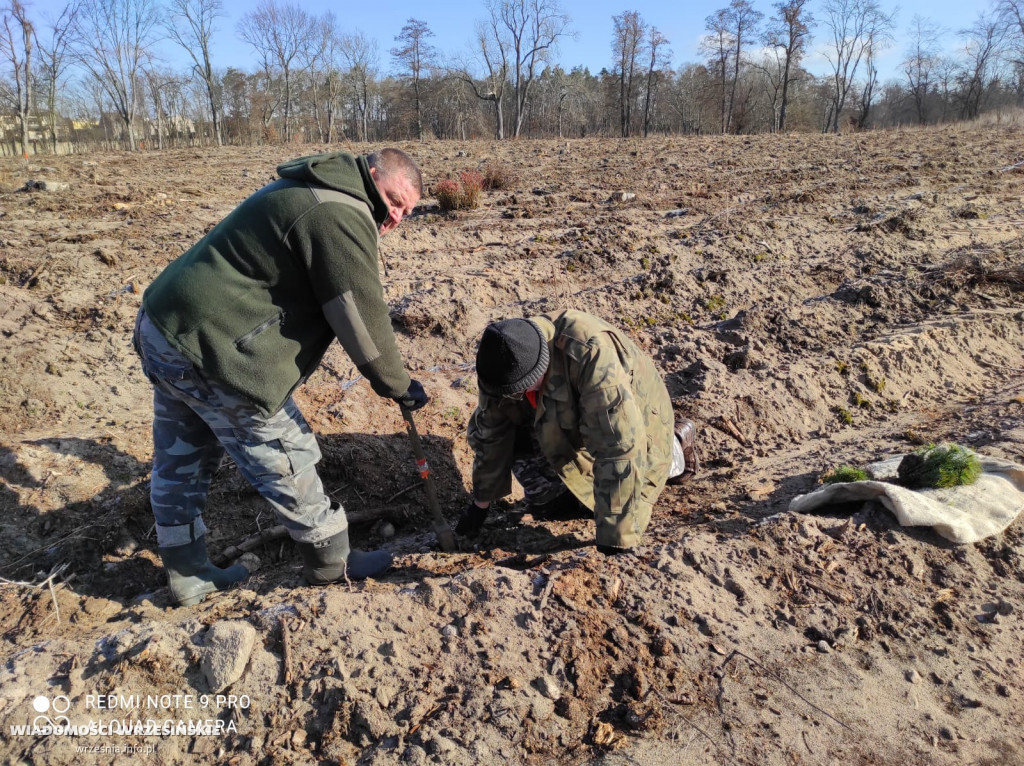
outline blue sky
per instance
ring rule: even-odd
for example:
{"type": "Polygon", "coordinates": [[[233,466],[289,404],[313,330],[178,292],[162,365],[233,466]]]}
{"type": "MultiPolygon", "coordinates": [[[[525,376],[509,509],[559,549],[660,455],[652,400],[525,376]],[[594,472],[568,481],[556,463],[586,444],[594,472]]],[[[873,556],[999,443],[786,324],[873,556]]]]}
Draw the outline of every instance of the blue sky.
{"type": "MultiPolygon", "coordinates": [[[[673,66],[700,60],[697,43],[704,32],[704,18],[728,4],[728,0],[708,0],[698,3],[684,1],[562,0],[562,9],[571,17],[576,39],[566,39],[559,45],[558,62],[567,69],[579,64],[589,67],[593,73],[611,65],[612,17],[628,10],[636,10],[646,22],[655,26],[671,41],[673,66]]],[[[358,30],[378,42],[382,71],[390,71],[392,63],[389,51],[395,44],[394,38],[409,18],[424,20],[435,34],[431,42],[449,59],[468,54],[476,20],[486,17],[485,2],[427,3],[409,0],[356,2],[340,4],[335,0],[292,0],[313,15],[332,10],[345,30],[358,30]]],[[[905,0],[901,4],[881,3],[886,9],[897,8],[897,43],[884,55],[879,67],[882,78],[899,76],[899,64],[905,48],[904,34],[915,14],[923,16],[949,30],[942,48],[951,53],[957,44],[954,32],[973,23],[979,13],[991,8],[991,0],[905,0]]],[[[219,19],[213,52],[215,67],[233,66],[252,71],[257,62],[247,45],[238,40],[236,30],[239,19],[256,3],[252,0],[223,0],[225,15],[219,19]]],[[[65,0],[26,0],[33,19],[41,19],[43,14],[55,15],[65,0]]],[[[172,67],[186,67],[184,53],[167,41],[160,53],[172,67]]],[[[811,55],[806,65],[817,74],[827,73],[827,63],[819,55],[811,55]]],[[[767,16],[773,13],[773,0],[754,0],[755,7],[767,16]]],[[[816,28],[815,44],[822,44],[827,30],[816,28]]],[[[811,9],[819,19],[824,15],[816,10],[821,0],[811,0],[811,9]]]]}

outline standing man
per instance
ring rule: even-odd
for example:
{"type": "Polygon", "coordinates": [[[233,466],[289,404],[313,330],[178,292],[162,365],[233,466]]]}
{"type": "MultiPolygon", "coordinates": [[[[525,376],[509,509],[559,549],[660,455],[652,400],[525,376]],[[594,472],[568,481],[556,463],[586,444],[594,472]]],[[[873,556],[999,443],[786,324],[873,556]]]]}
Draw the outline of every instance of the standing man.
{"type": "Polygon", "coordinates": [[[314,435],[292,399],[292,392],[313,373],[332,340],[336,337],[376,393],[416,410],[429,401],[421,385],[407,374],[397,348],[378,272],[378,240],[411,213],[422,193],[421,171],[407,154],[391,147],[366,156],[336,153],[300,158],[277,167],[280,178],[249,197],[189,250],[166,267],[145,292],[134,336],[144,371],[154,387],[154,457],[150,492],[159,549],[175,602],[188,606],[249,576],[240,564],[221,570],[208,560],[202,516],[212,476],[225,450],[272,508],[303,555],[305,579],[314,585],[379,575],[392,564],[390,552],[350,550],[346,512],[326,495],[315,467],[321,456],[314,435]]]}
{"type": "Polygon", "coordinates": [[[697,472],[694,423],[682,419],[674,428],[670,396],[652,360],[621,332],[597,317],[571,310],[559,313],[493,323],[484,330],[476,358],[480,402],[468,425],[468,441],[474,453],[473,498],[455,530],[461,535],[476,536],[484,522],[490,502],[509,494],[513,473],[523,487],[534,516],[556,515],[579,503],[594,511],[597,548],[608,554],[635,547],[649,523],[654,503],[667,481],[680,482],[697,472]]]}

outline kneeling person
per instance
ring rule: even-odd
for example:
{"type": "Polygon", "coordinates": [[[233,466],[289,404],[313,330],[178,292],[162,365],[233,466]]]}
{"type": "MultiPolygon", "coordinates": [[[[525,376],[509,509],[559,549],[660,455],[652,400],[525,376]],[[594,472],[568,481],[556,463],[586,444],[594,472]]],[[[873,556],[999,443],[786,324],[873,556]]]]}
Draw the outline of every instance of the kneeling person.
{"type": "Polygon", "coordinates": [[[693,422],[682,421],[674,428],[670,396],[652,360],[616,328],[598,318],[579,311],[569,311],[494,323],[485,328],[476,357],[480,400],[468,426],[468,441],[474,452],[473,500],[465,511],[455,532],[474,537],[483,525],[490,502],[509,494],[513,473],[523,487],[535,515],[560,511],[577,501],[594,512],[598,548],[609,554],[637,546],[649,523],[654,503],[670,477],[674,484],[697,470],[693,422]]]}

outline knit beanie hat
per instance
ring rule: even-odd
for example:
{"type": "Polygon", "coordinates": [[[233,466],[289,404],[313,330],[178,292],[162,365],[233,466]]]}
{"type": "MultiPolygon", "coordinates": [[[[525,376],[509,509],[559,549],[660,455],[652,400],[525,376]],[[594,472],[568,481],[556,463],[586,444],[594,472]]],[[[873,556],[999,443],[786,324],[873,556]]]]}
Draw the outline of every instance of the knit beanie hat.
{"type": "Polygon", "coordinates": [[[539,381],[547,369],[549,361],[548,343],[539,326],[527,319],[508,319],[488,325],[483,334],[477,351],[476,364],[479,385],[484,392],[493,395],[507,395],[525,391],[539,381]]]}

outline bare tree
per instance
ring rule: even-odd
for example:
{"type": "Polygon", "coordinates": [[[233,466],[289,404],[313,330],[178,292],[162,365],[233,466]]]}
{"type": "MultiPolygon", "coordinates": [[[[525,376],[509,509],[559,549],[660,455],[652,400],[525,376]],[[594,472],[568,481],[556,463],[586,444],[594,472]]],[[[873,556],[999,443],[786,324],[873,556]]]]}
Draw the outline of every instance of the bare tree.
{"type": "Polygon", "coordinates": [[[1005,34],[1008,41],[1014,46],[1017,56],[1024,60],[1024,0],[999,0],[996,5],[996,12],[1000,21],[1005,25],[1005,34]]]}
{"type": "Polygon", "coordinates": [[[637,69],[642,66],[640,59],[644,55],[648,25],[636,11],[627,11],[613,18],[614,29],[612,46],[616,61],[615,71],[618,77],[618,99],[620,122],[620,135],[625,138],[632,134],[632,111],[635,94],[637,69]]]}
{"type": "Polygon", "coordinates": [[[758,25],[763,17],[762,13],[754,9],[749,0],[732,0],[727,11],[726,17],[731,26],[730,32],[734,46],[732,56],[733,70],[728,105],[728,120],[725,133],[731,130],[736,100],[736,91],[740,77],[740,68],[743,61],[743,48],[755,39],[758,25]]]}
{"type": "Polygon", "coordinates": [[[494,132],[495,138],[500,140],[505,137],[504,114],[504,98],[509,79],[510,69],[508,48],[493,15],[489,22],[479,21],[476,27],[476,51],[483,65],[485,72],[480,85],[472,75],[468,66],[464,64],[452,71],[454,75],[468,85],[478,100],[491,103],[493,108],[494,132]]]}
{"type": "Polygon", "coordinates": [[[646,47],[649,54],[649,62],[646,80],[643,119],[643,136],[648,137],[651,118],[651,113],[659,78],[663,69],[668,67],[672,51],[668,47],[669,41],[656,27],[652,26],[648,30],[646,47]]]}
{"type": "Polygon", "coordinates": [[[1011,60],[1019,74],[1024,68],[1024,0],[999,0],[996,6],[998,17],[1004,26],[1004,34],[1011,51],[1011,60]]]}
{"type": "Polygon", "coordinates": [[[875,65],[877,55],[892,42],[892,37],[890,32],[892,25],[890,16],[890,23],[869,29],[865,48],[864,61],[866,72],[866,78],[860,90],[860,110],[857,120],[857,127],[863,129],[867,127],[871,108],[878,84],[878,71],[875,65]]]}
{"type": "Polygon", "coordinates": [[[176,88],[180,88],[181,82],[179,78],[166,71],[161,71],[154,67],[145,67],[143,71],[153,108],[153,115],[156,125],[156,145],[159,150],[164,150],[164,137],[166,133],[165,120],[167,109],[165,104],[167,92],[176,88]]]}
{"type": "Polygon", "coordinates": [[[511,46],[514,105],[513,136],[519,137],[527,112],[531,87],[540,67],[551,62],[552,55],[559,39],[568,35],[570,20],[561,10],[557,0],[493,0],[491,7],[492,20],[496,15],[499,23],[495,27],[503,27],[511,46]]]}
{"type": "Polygon", "coordinates": [[[869,52],[873,41],[885,30],[892,29],[894,14],[886,14],[875,0],[824,0],[825,24],[832,33],[832,42],[825,54],[832,70],[831,80],[832,90],[829,109],[823,128],[838,133],[841,115],[861,63],[869,52]]]}
{"type": "Polygon", "coordinates": [[[325,123],[330,123],[331,110],[330,105],[321,103],[321,92],[329,80],[332,64],[330,60],[338,34],[337,20],[333,13],[327,12],[321,17],[311,19],[311,32],[308,44],[301,47],[297,59],[298,63],[306,77],[307,91],[309,98],[309,104],[319,140],[324,141],[329,128],[325,123]]]}
{"type": "Polygon", "coordinates": [[[158,40],[159,12],[154,0],[83,0],[79,13],[75,15],[73,53],[75,59],[102,88],[124,125],[130,150],[136,150],[135,118],[142,101],[143,86],[141,69],[151,56],[151,46],[158,40]]]}
{"type": "Polygon", "coordinates": [[[790,0],[774,4],[776,15],[770,22],[765,35],[765,43],[775,51],[779,66],[779,84],[781,92],[777,114],[776,131],[785,131],[790,86],[796,69],[805,55],[807,44],[810,38],[810,30],[814,23],[813,17],[806,8],[808,0],[790,0]]]}
{"type": "Polygon", "coordinates": [[[223,145],[221,121],[220,85],[213,71],[210,49],[211,36],[215,30],[214,20],[224,15],[222,0],[167,0],[170,13],[166,26],[170,38],[187,51],[193,62],[193,71],[204,84],[209,105],[215,139],[218,146],[223,145]]]}
{"type": "Polygon", "coordinates": [[[53,152],[57,153],[58,145],[56,128],[57,116],[57,95],[67,70],[69,57],[69,47],[75,18],[78,12],[78,2],[76,1],[64,6],[55,21],[48,21],[45,28],[47,34],[42,39],[36,31],[37,46],[39,51],[41,83],[45,89],[47,120],[53,152]]]}
{"type": "Polygon", "coordinates": [[[253,121],[256,106],[255,87],[257,76],[248,74],[230,66],[221,79],[223,94],[225,131],[229,140],[253,141],[253,121]]]}
{"type": "Polygon", "coordinates": [[[939,122],[945,122],[948,118],[958,75],[959,64],[952,56],[942,56],[938,59],[935,69],[935,80],[937,89],[941,96],[941,113],[939,117],[939,122]]]}
{"type": "Polygon", "coordinates": [[[717,76],[706,67],[698,64],[692,64],[682,67],[673,86],[672,108],[678,119],[679,130],[684,133],[704,133],[704,113],[713,114],[717,107],[718,98],[717,87],[717,76]]]}
{"type": "Polygon", "coordinates": [[[478,99],[492,102],[494,106],[495,132],[497,138],[504,138],[504,119],[503,102],[506,84],[512,84],[513,109],[512,136],[519,137],[528,109],[531,88],[540,67],[549,60],[559,39],[569,34],[569,18],[561,12],[557,0],[488,0],[489,19],[478,23],[476,33],[477,52],[486,68],[485,87],[481,88],[465,66],[455,75],[470,85],[478,99]]]}
{"type": "Polygon", "coordinates": [[[401,68],[401,76],[411,80],[414,96],[416,134],[418,140],[423,140],[422,101],[421,96],[421,75],[424,69],[431,64],[436,54],[435,49],[426,41],[434,35],[425,21],[410,18],[394,41],[400,44],[391,50],[391,54],[401,68]]]}
{"type": "Polygon", "coordinates": [[[309,44],[314,30],[313,20],[300,6],[291,4],[279,4],[274,0],[262,0],[257,7],[243,16],[238,26],[238,33],[242,40],[250,45],[259,57],[268,79],[272,79],[274,68],[278,67],[283,77],[284,91],[284,138],[286,142],[291,140],[292,86],[292,73],[296,58],[303,47],[309,44]]]}
{"type": "Polygon", "coordinates": [[[358,116],[358,140],[369,141],[369,117],[370,101],[379,63],[378,44],[360,32],[355,32],[344,37],[341,42],[341,53],[348,66],[346,76],[352,95],[353,105],[358,116]]]}
{"type": "Polygon", "coordinates": [[[1005,27],[996,16],[982,13],[971,27],[960,32],[960,36],[965,40],[965,49],[966,59],[963,67],[957,75],[961,101],[961,116],[970,119],[977,118],[991,82],[992,72],[1002,44],[1005,27]]]}
{"type": "Polygon", "coordinates": [[[324,61],[326,68],[324,101],[326,109],[326,142],[331,143],[334,139],[341,98],[344,87],[344,81],[341,64],[343,45],[343,39],[335,17],[330,13],[326,13],[322,22],[324,38],[324,61]]]}
{"type": "Polygon", "coordinates": [[[720,130],[723,134],[727,131],[728,119],[727,110],[728,76],[734,44],[727,9],[720,9],[705,19],[705,27],[708,33],[700,42],[700,48],[709,58],[709,64],[717,82],[718,93],[720,130]]]}
{"type": "Polygon", "coordinates": [[[0,101],[8,102],[15,109],[20,127],[23,158],[27,159],[29,142],[29,117],[33,107],[33,82],[32,59],[35,37],[33,24],[28,18],[24,5],[18,0],[10,0],[9,5],[3,9],[2,16],[3,30],[0,39],[0,53],[10,66],[14,85],[13,89],[0,79],[0,101]]]}
{"type": "Polygon", "coordinates": [[[929,20],[916,14],[907,33],[910,44],[903,62],[903,69],[911,96],[913,100],[918,122],[923,125],[927,123],[927,96],[933,84],[932,79],[934,71],[939,61],[936,50],[941,29],[929,20]]]}

